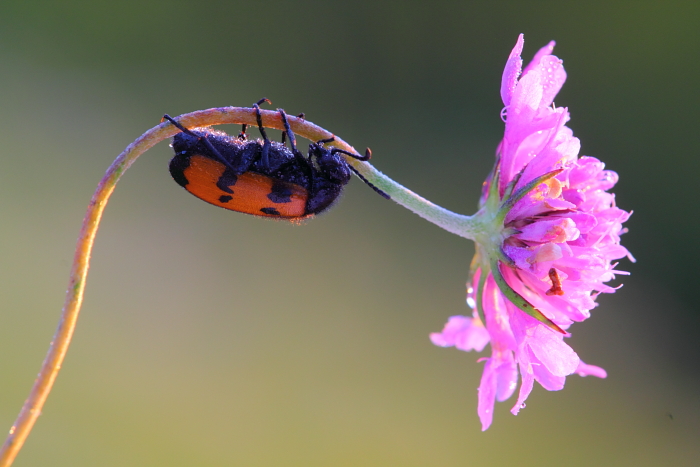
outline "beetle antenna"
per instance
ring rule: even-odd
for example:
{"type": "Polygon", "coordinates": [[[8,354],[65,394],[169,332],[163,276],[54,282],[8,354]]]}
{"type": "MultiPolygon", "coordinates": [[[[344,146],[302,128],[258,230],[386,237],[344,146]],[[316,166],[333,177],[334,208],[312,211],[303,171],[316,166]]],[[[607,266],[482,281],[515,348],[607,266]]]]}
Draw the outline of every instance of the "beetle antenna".
{"type": "Polygon", "coordinates": [[[335,148],[331,149],[331,154],[340,153],[345,154],[358,160],[363,161],[367,161],[371,159],[372,154],[370,149],[366,147],[365,155],[363,156],[346,151],[339,148],[335,148]]]}
{"type": "Polygon", "coordinates": [[[179,123],[167,114],[166,114],[162,116],[161,122],[162,122],[166,120],[170,122],[172,124],[182,132],[194,137],[197,138],[201,139],[201,137],[197,135],[190,130],[186,128],[179,123]]]}
{"type": "Polygon", "coordinates": [[[381,196],[385,198],[390,200],[392,198],[388,194],[378,188],[370,182],[352,166],[348,163],[348,167],[365,183],[381,196]]]}

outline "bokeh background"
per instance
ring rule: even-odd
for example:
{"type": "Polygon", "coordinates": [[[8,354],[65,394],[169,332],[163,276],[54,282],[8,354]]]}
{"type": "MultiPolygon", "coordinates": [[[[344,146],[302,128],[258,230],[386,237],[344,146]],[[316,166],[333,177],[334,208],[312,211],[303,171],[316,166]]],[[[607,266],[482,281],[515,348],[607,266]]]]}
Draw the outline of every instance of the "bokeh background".
{"type": "Polygon", "coordinates": [[[603,296],[591,320],[574,326],[572,344],[585,361],[607,368],[609,379],[569,377],[565,391],[550,393],[537,386],[519,417],[509,415],[514,399],[498,405],[493,427],[482,434],[476,413],[480,355],[432,347],[427,334],[441,329],[448,316],[467,313],[464,287],[473,245],[424,221],[354,180],[335,209],[300,227],[219,210],[192,197],[171,180],[166,166],[172,151],[164,142],[142,157],[124,177],[109,205],[96,244],[83,312],[67,361],[40,420],[15,465],[19,466],[234,466],[481,466],[700,465],[700,307],[697,299],[700,256],[698,201],[700,3],[694,2],[502,2],[408,1],[282,2],[122,0],[0,2],[0,213],[0,377],[0,427],[10,427],[36,375],[57,322],[81,218],[97,182],[117,153],[162,117],[223,105],[247,106],[264,96],[291,113],[300,113],[360,148],[372,147],[375,167],[436,203],[462,213],[474,213],[480,186],[502,134],[499,91],[501,71],[519,33],[525,33],[525,60],[551,39],[557,40],[556,54],[564,59],[569,78],[555,103],[571,108],[573,130],[582,141],[582,153],[598,157],[622,176],[615,190],[619,206],[635,211],[623,241],[639,261],[619,266],[633,273],[614,296],[603,296]]]}

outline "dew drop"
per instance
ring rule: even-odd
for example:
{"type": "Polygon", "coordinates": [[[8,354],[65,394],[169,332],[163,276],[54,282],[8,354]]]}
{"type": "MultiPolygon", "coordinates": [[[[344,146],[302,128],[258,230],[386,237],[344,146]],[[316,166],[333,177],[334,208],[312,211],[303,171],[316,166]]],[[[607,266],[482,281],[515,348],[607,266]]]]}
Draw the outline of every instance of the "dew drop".
{"type": "Polygon", "coordinates": [[[468,306],[472,309],[474,309],[475,308],[474,291],[473,287],[469,284],[467,288],[467,293],[466,302],[468,306]]]}

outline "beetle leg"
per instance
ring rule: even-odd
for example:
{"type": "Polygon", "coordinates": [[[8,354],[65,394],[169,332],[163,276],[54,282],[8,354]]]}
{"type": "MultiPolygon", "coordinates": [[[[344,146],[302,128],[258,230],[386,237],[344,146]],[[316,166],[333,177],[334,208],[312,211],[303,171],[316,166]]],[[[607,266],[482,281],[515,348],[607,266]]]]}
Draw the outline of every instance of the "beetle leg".
{"type": "Polygon", "coordinates": [[[248,125],[246,124],[242,124],[242,128],[241,131],[238,136],[238,139],[244,141],[247,139],[246,131],[248,125]]]}
{"type": "MultiPolygon", "coordinates": [[[[263,167],[268,168],[269,166],[269,152],[271,143],[268,138],[262,123],[262,119],[260,111],[259,105],[260,104],[256,103],[252,105],[256,112],[256,117],[258,125],[259,130],[263,139],[263,145],[261,157],[261,162],[263,167]]],[[[263,101],[260,101],[261,104],[263,101]]]]}
{"type": "Polygon", "coordinates": [[[204,143],[208,150],[223,164],[227,167],[235,172],[235,170],[227,160],[220,154],[218,150],[214,147],[206,136],[200,136],[196,134],[190,130],[186,128],[176,121],[171,117],[165,113],[161,121],[167,120],[177,128],[184,133],[196,138],[200,141],[204,143]]]}
{"type": "MultiPolygon", "coordinates": [[[[242,124],[242,128],[241,131],[238,136],[238,139],[242,140],[246,140],[247,138],[246,132],[248,125],[246,124],[242,124]]],[[[265,102],[269,104],[271,104],[270,100],[266,98],[262,98],[253,105],[254,106],[258,106],[265,102]]]]}
{"type": "Polygon", "coordinates": [[[294,155],[297,160],[304,162],[304,165],[307,169],[307,173],[309,180],[309,193],[313,193],[313,166],[310,159],[311,155],[309,153],[309,159],[305,158],[301,152],[297,150],[296,145],[296,139],[294,134],[289,124],[286,113],[283,109],[278,109],[285,128],[285,133],[288,135],[291,148],[294,155]]]}
{"type": "Polygon", "coordinates": [[[285,132],[289,138],[291,148],[293,152],[297,152],[296,145],[296,139],[287,119],[287,116],[284,110],[279,108],[277,109],[280,114],[282,120],[285,127],[285,132]]]}

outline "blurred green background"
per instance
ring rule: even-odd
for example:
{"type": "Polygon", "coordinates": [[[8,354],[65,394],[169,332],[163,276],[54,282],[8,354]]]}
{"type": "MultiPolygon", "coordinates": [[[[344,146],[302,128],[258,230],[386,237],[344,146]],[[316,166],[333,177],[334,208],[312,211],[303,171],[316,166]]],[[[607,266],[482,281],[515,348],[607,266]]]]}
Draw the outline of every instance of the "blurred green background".
{"type": "Polygon", "coordinates": [[[573,130],[582,141],[582,153],[598,157],[622,176],[615,191],[619,206],[635,212],[623,241],[639,261],[620,265],[632,273],[618,294],[602,297],[592,319],[573,328],[572,344],[584,361],[606,367],[609,379],[569,377],[564,391],[550,394],[537,386],[518,418],[508,414],[514,399],[498,405],[493,428],[481,434],[475,407],[482,355],[432,347],[427,334],[441,329],[448,316],[467,313],[463,291],[473,244],[438,229],[353,180],[338,207],[300,227],[219,210],[192,197],[172,181],[166,167],[172,152],[165,142],[146,154],[123,178],[107,210],[95,247],[84,308],[64,370],[16,466],[387,466],[700,465],[700,306],[696,297],[700,257],[698,197],[700,3],[696,2],[516,2],[392,1],[300,2],[72,1],[0,2],[0,136],[2,140],[0,262],[0,429],[9,428],[29,390],[57,323],[81,217],[97,182],[117,153],[162,117],[223,105],[247,106],[264,96],[291,113],[300,113],[360,148],[372,147],[375,167],[436,203],[462,213],[474,213],[480,187],[503,131],[499,90],[502,69],[519,33],[525,33],[525,59],[553,38],[570,77],[555,103],[571,109],[573,130]]]}

